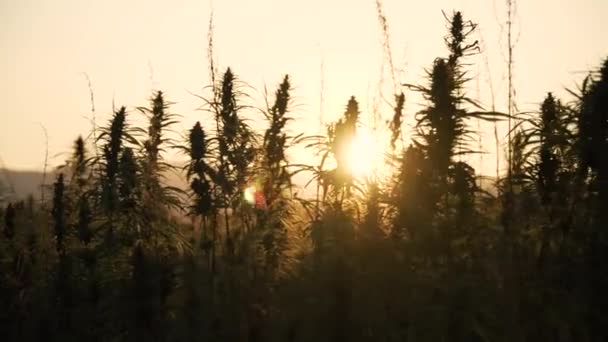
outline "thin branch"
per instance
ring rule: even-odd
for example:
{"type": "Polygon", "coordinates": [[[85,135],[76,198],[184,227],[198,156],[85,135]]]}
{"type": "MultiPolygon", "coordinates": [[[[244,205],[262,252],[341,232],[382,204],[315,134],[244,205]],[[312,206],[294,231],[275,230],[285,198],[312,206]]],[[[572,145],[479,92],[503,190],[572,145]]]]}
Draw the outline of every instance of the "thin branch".
{"type": "Polygon", "coordinates": [[[96,112],[95,105],[94,92],[91,80],[87,72],[82,72],[87,82],[90,98],[91,112],[91,116],[90,120],[92,127],[92,134],[94,150],[97,158],[99,156],[99,152],[96,143],[97,139],[97,135],[96,112]]]}
{"type": "Polygon", "coordinates": [[[41,184],[41,202],[43,206],[44,204],[45,197],[44,194],[44,188],[46,183],[46,179],[48,162],[48,132],[46,128],[42,123],[38,123],[42,129],[45,137],[45,155],[43,169],[41,184]]]}

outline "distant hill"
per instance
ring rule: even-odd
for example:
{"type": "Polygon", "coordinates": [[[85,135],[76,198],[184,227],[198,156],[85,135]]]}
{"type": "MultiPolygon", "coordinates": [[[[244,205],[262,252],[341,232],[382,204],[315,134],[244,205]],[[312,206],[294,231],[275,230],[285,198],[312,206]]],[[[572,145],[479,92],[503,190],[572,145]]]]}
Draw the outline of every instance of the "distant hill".
{"type": "MultiPolygon", "coordinates": [[[[36,198],[40,198],[40,187],[43,175],[41,171],[25,171],[5,169],[0,169],[0,203],[7,200],[15,200],[24,199],[31,194],[36,198]],[[14,193],[10,190],[14,188],[14,193]]],[[[184,176],[169,171],[165,176],[165,180],[168,185],[184,189],[188,188],[188,184],[184,176]]],[[[481,182],[482,189],[496,195],[496,190],[494,184],[494,177],[484,177],[481,182]]],[[[308,182],[310,175],[305,173],[300,173],[294,177],[294,182],[296,188],[301,187],[308,182]]],[[[296,189],[300,197],[314,196],[314,185],[310,185],[308,189],[296,189]]],[[[53,170],[46,174],[46,184],[49,185],[54,182],[57,171],[53,170]]]]}
{"type": "MultiPolygon", "coordinates": [[[[39,171],[29,171],[5,169],[0,169],[0,203],[4,197],[4,200],[17,200],[24,199],[31,194],[36,198],[40,198],[40,187],[42,183],[43,172],[39,171]]],[[[169,171],[165,176],[165,180],[168,185],[184,189],[188,187],[187,183],[184,176],[169,171]]],[[[56,177],[56,171],[52,170],[46,174],[46,184],[49,185],[53,183],[56,177]]],[[[300,174],[294,177],[294,182],[299,185],[308,181],[307,177],[300,174]]]]}
{"type": "MultiPolygon", "coordinates": [[[[40,171],[28,171],[4,169],[0,169],[0,202],[8,200],[17,200],[24,199],[31,194],[36,198],[40,198],[40,188],[42,183],[43,173],[40,171]]],[[[172,173],[167,173],[166,180],[169,185],[181,188],[185,188],[187,184],[179,175],[172,173]]],[[[54,182],[57,174],[57,170],[53,170],[47,173],[45,182],[47,186],[54,182]]]]}

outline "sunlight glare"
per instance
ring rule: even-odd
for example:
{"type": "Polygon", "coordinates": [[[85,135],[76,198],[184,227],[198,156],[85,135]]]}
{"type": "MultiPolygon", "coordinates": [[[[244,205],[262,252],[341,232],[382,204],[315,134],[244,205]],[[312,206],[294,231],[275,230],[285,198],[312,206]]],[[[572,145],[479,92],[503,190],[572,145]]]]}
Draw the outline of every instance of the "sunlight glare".
{"type": "Polygon", "coordinates": [[[360,178],[372,176],[377,170],[382,161],[383,152],[376,138],[372,135],[370,131],[366,129],[358,129],[357,134],[350,144],[348,150],[348,167],[354,176],[360,178]]]}

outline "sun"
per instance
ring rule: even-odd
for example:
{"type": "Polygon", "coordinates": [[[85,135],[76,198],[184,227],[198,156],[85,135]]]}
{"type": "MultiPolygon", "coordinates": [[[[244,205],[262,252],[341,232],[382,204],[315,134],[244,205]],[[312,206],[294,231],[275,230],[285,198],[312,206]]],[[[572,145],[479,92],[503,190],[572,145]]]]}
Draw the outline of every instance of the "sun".
{"type": "Polygon", "coordinates": [[[352,140],[348,146],[347,153],[347,164],[348,168],[354,177],[361,178],[366,178],[375,174],[382,163],[383,154],[384,150],[374,135],[368,130],[368,129],[362,128],[357,131],[356,135],[352,140]]]}

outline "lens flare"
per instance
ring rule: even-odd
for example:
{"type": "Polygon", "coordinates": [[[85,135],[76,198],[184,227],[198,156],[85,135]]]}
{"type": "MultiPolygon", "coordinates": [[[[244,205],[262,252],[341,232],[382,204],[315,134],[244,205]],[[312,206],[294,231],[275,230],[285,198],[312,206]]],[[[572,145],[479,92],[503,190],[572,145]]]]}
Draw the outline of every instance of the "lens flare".
{"type": "Polygon", "coordinates": [[[254,186],[250,186],[244,189],[243,196],[245,201],[252,205],[254,205],[256,201],[255,196],[256,190],[254,186]]]}

